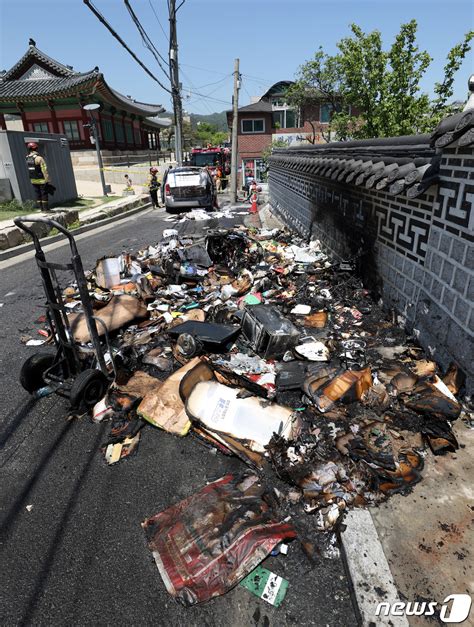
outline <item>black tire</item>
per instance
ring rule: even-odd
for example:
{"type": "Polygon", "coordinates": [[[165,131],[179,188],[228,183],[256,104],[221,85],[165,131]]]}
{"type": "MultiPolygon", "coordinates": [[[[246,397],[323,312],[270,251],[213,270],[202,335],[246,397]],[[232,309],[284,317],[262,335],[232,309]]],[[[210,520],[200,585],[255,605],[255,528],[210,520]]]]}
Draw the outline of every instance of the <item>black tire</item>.
{"type": "Polygon", "coordinates": [[[80,373],[74,380],[71,387],[70,396],[70,403],[72,408],[82,408],[87,409],[91,408],[99,401],[103,398],[109,386],[109,382],[107,378],[101,371],[94,369],[87,369],[80,373]]]}
{"type": "Polygon", "coordinates": [[[46,385],[44,378],[44,372],[54,364],[55,355],[47,353],[36,353],[27,359],[22,366],[20,373],[20,382],[23,388],[30,393],[33,393],[46,385]]]}

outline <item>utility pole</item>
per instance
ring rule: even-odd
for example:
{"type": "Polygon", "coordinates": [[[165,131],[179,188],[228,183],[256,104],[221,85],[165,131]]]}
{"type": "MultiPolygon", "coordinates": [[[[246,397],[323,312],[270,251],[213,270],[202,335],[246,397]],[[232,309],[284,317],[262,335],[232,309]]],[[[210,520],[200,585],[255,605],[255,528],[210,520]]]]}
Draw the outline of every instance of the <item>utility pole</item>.
{"type": "Polygon", "coordinates": [[[104,174],[103,162],[101,152],[100,146],[99,135],[97,129],[97,124],[94,116],[93,111],[98,110],[101,106],[97,103],[91,103],[82,107],[88,111],[90,123],[82,126],[89,127],[92,132],[93,137],[96,150],[97,157],[100,177],[103,192],[103,196],[107,196],[110,191],[110,186],[106,185],[104,174]]]}
{"type": "Polygon", "coordinates": [[[232,139],[231,164],[231,202],[235,204],[237,201],[237,187],[238,165],[238,101],[240,85],[239,59],[235,59],[234,66],[234,82],[233,105],[232,139]]]}
{"type": "Polygon", "coordinates": [[[176,18],[176,0],[169,0],[170,43],[169,54],[169,61],[172,93],[175,124],[175,156],[178,166],[181,166],[183,161],[182,146],[182,107],[179,78],[178,53],[176,18]]]}

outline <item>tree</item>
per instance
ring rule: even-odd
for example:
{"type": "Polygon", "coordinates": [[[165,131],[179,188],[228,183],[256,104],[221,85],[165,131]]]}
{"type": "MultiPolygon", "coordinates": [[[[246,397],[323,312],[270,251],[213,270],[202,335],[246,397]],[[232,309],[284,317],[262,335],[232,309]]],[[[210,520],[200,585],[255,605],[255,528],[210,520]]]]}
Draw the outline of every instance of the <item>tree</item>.
{"type": "MultiPolygon", "coordinates": [[[[323,101],[330,106],[330,121],[337,110],[341,111],[342,105],[341,95],[343,94],[344,89],[342,68],[338,57],[325,54],[320,46],[313,59],[301,65],[297,80],[288,88],[287,98],[290,103],[301,109],[309,109],[316,103],[323,101]]],[[[329,132],[323,133],[324,140],[329,141],[329,132]]],[[[313,127],[313,138],[316,134],[313,127]]]]}
{"type": "Polygon", "coordinates": [[[203,145],[210,144],[214,146],[222,144],[228,137],[227,133],[218,130],[217,126],[211,124],[206,122],[198,122],[198,123],[194,132],[194,139],[195,143],[199,143],[203,145]]]}
{"type": "Polygon", "coordinates": [[[262,158],[267,166],[269,156],[272,154],[273,149],[278,148],[287,148],[289,145],[288,141],[281,139],[277,139],[272,141],[269,145],[264,148],[262,152],[262,158]]]}
{"type": "Polygon", "coordinates": [[[451,110],[447,102],[452,97],[454,77],[470,47],[470,43],[474,36],[474,31],[468,32],[461,43],[454,46],[448,55],[443,82],[435,84],[435,99],[431,102],[428,96],[420,91],[420,82],[432,60],[428,52],[419,49],[416,42],[417,23],[415,19],[402,26],[389,50],[384,50],[380,32],[376,30],[365,34],[359,26],[351,24],[351,35],[342,39],[338,44],[339,52],[335,55],[327,55],[320,47],[313,59],[300,66],[295,84],[288,92],[289,100],[296,106],[307,107],[321,101],[327,103],[330,108],[329,130],[324,137],[334,133],[338,139],[379,137],[410,134],[432,130],[443,116],[451,110]]]}

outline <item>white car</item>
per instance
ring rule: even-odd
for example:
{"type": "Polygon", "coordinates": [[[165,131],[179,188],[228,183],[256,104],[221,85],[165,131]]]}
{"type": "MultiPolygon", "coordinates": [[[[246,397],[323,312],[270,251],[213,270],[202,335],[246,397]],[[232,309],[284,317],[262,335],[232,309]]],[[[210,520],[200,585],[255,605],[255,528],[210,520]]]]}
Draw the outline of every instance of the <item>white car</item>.
{"type": "Polygon", "coordinates": [[[206,168],[183,166],[169,169],[165,174],[162,183],[162,200],[167,211],[172,210],[182,210],[194,208],[203,208],[210,211],[214,208],[216,201],[216,192],[214,182],[211,175],[206,168]]]}

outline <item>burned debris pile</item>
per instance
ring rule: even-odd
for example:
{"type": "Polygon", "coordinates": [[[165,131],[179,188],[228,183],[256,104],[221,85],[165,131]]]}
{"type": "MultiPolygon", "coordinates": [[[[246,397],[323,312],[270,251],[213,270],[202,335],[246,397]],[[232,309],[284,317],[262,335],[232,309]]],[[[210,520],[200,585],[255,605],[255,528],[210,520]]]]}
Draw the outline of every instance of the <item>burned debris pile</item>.
{"type": "MultiPolygon", "coordinates": [[[[115,366],[115,380],[102,401],[90,409],[92,421],[110,420],[112,429],[102,451],[111,465],[136,452],[147,424],[179,437],[192,436],[200,444],[240,458],[248,467],[241,477],[227,476],[143,523],[149,544],[169,592],[188,605],[225,592],[257,566],[278,542],[296,535],[289,517],[296,511],[312,515],[314,530],[333,530],[347,508],[375,504],[395,493],[405,493],[422,479],[424,455],[456,451],[458,444],[450,426],[462,411],[458,397],[464,377],[454,363],[445,374],[374,301],[358,279],[351,260],[342,262],[329,259],[316,240],[306,244],[287,231],[237,227],[225,230],[208,230],[205,236],[182,238],[175,229],[164,230],[162,241],[145,249],[98,261],[95,270],[86,276],[100,335],[108,331],[110,342],[109,364],[115,366]],[[235,553],[232,568],[224,558],[226,550],[235,553]],[[215,579],[198,576],[209,570],[215,579]],[[191,545],[197,550],[185,556],[191,545]]],[[[73,284],[63,292],[75,341],[88,351],[89,334],[73,284]]]]}

